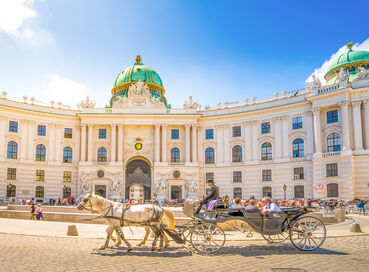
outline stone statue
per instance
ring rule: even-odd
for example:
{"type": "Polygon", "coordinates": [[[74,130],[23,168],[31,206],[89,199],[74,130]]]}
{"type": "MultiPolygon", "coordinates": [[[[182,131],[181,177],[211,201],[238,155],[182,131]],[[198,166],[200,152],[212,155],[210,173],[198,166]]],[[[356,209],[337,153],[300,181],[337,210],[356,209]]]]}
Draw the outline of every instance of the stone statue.
{"type": "Polygon", "coordinates": [[[145,83],[140,79],[136,82],[136,83],[129,86],[128,91],[128,97],[133,96],[146,96],[150,95],[150,93],[149,89],[145,83]]]}
{"type": "Polygon", "coordinates": [[[150,101],[152,104],[159,103],[161,102],[159,97],[151,96],[150,99],[150,101]]]}
{"type": "Polygon", "coordinates": [[[81,101],[77,106],[79,109],[91,108],[89,109],[94,108],[96,103],[87,96],[86,99],[81,101]]]}
{"type": "Polygon", "coordinates": [[[358,80],[369,79],[369,70],[365,69],[363,66],[359,66],[357,67],[359,71],[358,73],[357,71],[357,76],[356,80],[358,80]]]}
{"type": "Polygon", "coordinates": [[[319,79],[316,75],[312,75],[312,80],[306,87],[307,90],[313,90],[317,89],[321,87],[321,83],[319,79]]]}
{"type": "Polygon", "coordinates": [[[155,191],[159,194],[165,194],[166,192],[166,181],[164,179],[160,179],[156,182],[155,187],[155,191]]]}
{"type": "Polygon", "coordinates": [[[338,82],[347,82],[349,78],[349,72],[344,70],[344,68],[341,68],[338,74],[337,75],[338,82]]]}
{"type": "Polygon", "coordinates": [[[193,194],[197,193],[198,187],[197,189],[197,184],[194,180],[190,179],[189,179],[186,184],[187,189],[188,187],[188,192],[189,194],[193,194]]]}
{"type": "Polygon", "coordinates": [[[112,180],[110,184],[110,188],[112,192],[120,193],[121,191],[121,183],[119,179],[117,180],[112,180]]]}
{"type": "Polygon", "coordinates": [[[193,101],[192,97],[191,95],[187,101],[186,99],[183,105],[183,108],[186,109],[195,109],[199,108],[200,105],[196,102],[198,101],[193,101]]]}
{"type": "Polygon", "coordinates": [[[89,183],[88,184],[86,175],[83,175],[81,178],[81,194],[83,193],[87,193],[91,191],[91,187],[89,183]]]}

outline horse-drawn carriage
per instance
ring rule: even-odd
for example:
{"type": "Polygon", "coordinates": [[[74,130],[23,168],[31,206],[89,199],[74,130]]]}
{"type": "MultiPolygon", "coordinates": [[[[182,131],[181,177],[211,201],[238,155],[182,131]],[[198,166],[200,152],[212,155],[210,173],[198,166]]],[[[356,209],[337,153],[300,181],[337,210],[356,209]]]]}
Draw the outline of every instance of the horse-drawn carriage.
{"type": "Polygon", "coordinates": [[[187,241],[198,251],[202,253],[214,253],[220,250],[225,244],[226,236],[222,228],[218,226],[218,223],[230,222],[234,220],[241,221],[241,229],[249,232],[247,236],[252,236],[251,232],[253,231],[261,234],[264,239],[269,243],[281,243],[289,238],[293,245],[297,248],[304,251],[311,251],[320,247],[326,239],[326,229],[324,223],[316,217],[306,215],[313,210],[299,207],[295,208],[282,208],[282,212],[278,213],[268,213],[264,215],[259,212],[249,212],[242,208],[227,209],[225,205],[198,215],[194,215],[194,204],[185,204],[184,209],[185,215],[192,218],[188,223],[174,230],[165,229],[166,233],[177,243],[184,243],[187,241]]]}

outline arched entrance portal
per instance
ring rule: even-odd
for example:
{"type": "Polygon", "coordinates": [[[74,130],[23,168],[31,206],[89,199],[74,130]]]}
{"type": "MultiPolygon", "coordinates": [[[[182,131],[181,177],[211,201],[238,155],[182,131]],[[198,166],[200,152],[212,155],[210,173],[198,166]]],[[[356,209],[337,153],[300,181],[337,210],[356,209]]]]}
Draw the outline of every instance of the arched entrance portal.
{"type": "Polygon", "coordinates": [[[148,200],[151,199],[151,170],[150,165],[145,161],[140,159],[136,159],[131,161],[127,164],[125,176],[125,197],[126,199],[130,199],[130,190],[131,186],[140,185],[142,185],[144,189],[144,200],[148,200]]]}

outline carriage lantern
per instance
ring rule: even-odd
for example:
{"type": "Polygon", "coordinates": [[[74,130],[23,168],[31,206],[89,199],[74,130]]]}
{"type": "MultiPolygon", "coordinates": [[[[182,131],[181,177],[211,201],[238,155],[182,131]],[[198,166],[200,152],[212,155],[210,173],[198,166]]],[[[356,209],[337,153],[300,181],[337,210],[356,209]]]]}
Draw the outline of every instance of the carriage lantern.
{"type": "Polygon", "coordinates": [[[284,200],[286,200],[286,193],[287,185],[285,184],[283,185],[284,195],[284,200]]]}

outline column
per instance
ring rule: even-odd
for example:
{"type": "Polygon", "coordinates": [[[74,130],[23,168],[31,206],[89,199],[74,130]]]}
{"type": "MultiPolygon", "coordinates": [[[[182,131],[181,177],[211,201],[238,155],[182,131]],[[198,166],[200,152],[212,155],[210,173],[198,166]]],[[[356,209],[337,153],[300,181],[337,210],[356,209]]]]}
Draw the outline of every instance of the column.
{"type": "Polygon", "coordinates": [[[229,164],[230,160],[230,150],[229,141],[230,131],[230,127],[229,125],[225,125],[223,126],[224,144],[224,162],[227,164],[229,164]]]}
{"type": "Polygon", "coordinates": [[[252,146],[253,150],[252,153],[253,159],[252,159],[254,163],[259,161],[260,155],[258,149],[259,151],[258,144],[258,124],[260,124],[256,121],[253,121],[251,122],[252,126],[252,146]]]}
{"type": "Polygon", "coordinates": [[[82,162],[86,161],[86,124],[82,124],[81,127],[81,160],[82,162]]]}
{"type": "Polygon", "coordinates": [[[111,144],[110,142],[111,146],[111,160],[109,161],[114,162],[116,161],[116,126],[118,126],[114,123],[115,124],[111,124],[111,144]]]}
{"type": "Polygon", "coordinates": [[[187,163],[185,164],[190,163],[190,126],[191,125],[187,124],[185,126],[185,161],[187,163]]]}
{"type": "Polygon", "coordinates": [[[244,134],[245,152],[245,160],[246,162],[250,162],[252,159],[252,133],[251,122],[245,122],[243,123],[244,127],[244,134]]]}
{"type": "Polygon", "coordinates": [[[273,132],[275,136],[275,147],[274,145],[275,151],[275,160],[280,160],[282,157],[282,137],[281,122],[281,118],[279,117],[275,117],[277,118],[273,118],[274,131],[273,132]]]}
{"type": "Polygon", "coordinates": [[[339,105],[341,109],[341,113],[342,135],[342,151],[351,150],[350,144],[351,142],[350,138],[349,119],[349,115],[348,110],[349,102],[347,101],[345,101],[339,104],[339,105]]]}
{"type": "Polygon", "coordinates": [[[165,124],[163,125],[162,126],[162,145],[161,143],[162,151],[162,162],[166,163],[167,161],[167,125],[165,124]]]}
{"type": "Polygon", "coordinates": [[[124,139],[123,132],[124,132],[123,128],[123,124],[118,124],[118,162],[121,163],[122,163],[124,159],[123,157],[124,139]]]}
{"type": "Polygon", "coordinates": [[[61,147],[62,133],[63,127],[59,125],[56,125],[56,129],[55,152],[55,161],[59,163],[63,162],[62,161],[61,147]]]}
{"type": "Polygon", "coordinates": [[[88,149],[87,156],[88,154],[88,162],[92,162],[93,158],[92,147],[93,143],[92,142],[93,126],[93,124],[88,124],[88,141],[87,145],[88,149]]]}
{"type": "Polygon", "coordinates": [[[359,151],[359,152],[363,150],[363,143],[362,132],[361,107],[362,101],[354,101],[356,102],[352,102],[353,112],[354,129],[355,145],[355,151],[359,151]]]}
{"type": "MultiPolygon", "coordinates": [[[[290,150],[288,134],[289,134],[289,122],[290,118],[287,116],[283,116],[285,117],[281,117],[282,127],[282,134],[283,148],[282,146],[283,159],[288,160],[286,159],[290,159],[290,150]]],[[[275,143],[275,145],[278,145],[278,143],[275,143]]]]}
{"type": "Polygon", "coordinates": [[[154,149],[155,147],[154,154],[154,161],[156,162],[160,162],[160,126],[159,124],[155,124],[155,136],[154,149]]]}
{"type": "Polygon", "coordinates": [[[5,155],[4,155],[6,151],[5,135],[6,127],[6,121],[4,117],[0,116],[0,160],[1,160],[5,159],[5,155]]]}
{"type": "Polygon", "coordinates": [[[313,121],[312,112],[306,112],[303,118],[303,127],[305,128],[307,135],[307,140],[305,144],[306,155],[308,159],[313,155],[314,151],[314,143],[313,138],[314,140],[313,129],[313,121]]]}
{"type": "Polygon", "coordinates": [[[223,147],[224,149],[223,140],[223,128],[221,125],[217,125],[216,128],[216,136],[217,148],[215,152],[216,162],[218,164],[223,162],[224,161],[223,158],[224,154],[223,147]]]}
{"type": "MultiPolygon", "coordinates": [[[[33,122],[29,121],[28,124],[28,152],[27,159],[32,160],[34,160],[35,149],[34,142],[34,135],[35,125],[37,125],[33,122]]],[[[46,160],[49,160],[49,158],[46,158],[46,160]]]]}
{"type": "Polygon", "coordinates": [[[314,119],[314,133],[315,149],[315,153],[319,153],[318,154],[322,153],[321,136],[321,132],[320,113],[320,108],[315,108],[313,109],[314,119]]]}
{"type": "MultiPolygon", "coordinates": [[[[19,124],[19,128],[21,128],[21,136],[20,155],[20,159],[25,159],[28,157],[29,157],[27,153],[27,145],[28,147],[28,149],[32,149],[32,151],[34,147],[32,142],[32,145],[29,146],[28,135],[27,128],[28,130],[28,122],[30,121],[25,120],[21,120],[19,124]]],[[[19,145],[18,148],[19,150],[19,145]]]]}
{"type": "Polygon", "coordinates": [[[364,103],[364,121],[365,135],[365,139],[366,149],[369,150],[369,100],[365,100],[364,103]]]}
{"type": "Polygon", "coordinates": [[[193,163],[197,163],[198,158],[197,157],[197,125],[192,125],[192,161],[193,163]]]}
{"type": "Polygon", "coordinates": [[[47,131],[49,147],[48,150],[48,161],[55,161],[55,135],[56,137],[55,130],[55,125],[53,124],[49,124],[47,127],[47,131]]]}

